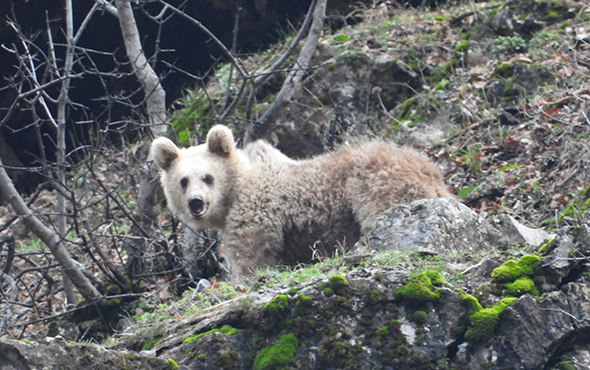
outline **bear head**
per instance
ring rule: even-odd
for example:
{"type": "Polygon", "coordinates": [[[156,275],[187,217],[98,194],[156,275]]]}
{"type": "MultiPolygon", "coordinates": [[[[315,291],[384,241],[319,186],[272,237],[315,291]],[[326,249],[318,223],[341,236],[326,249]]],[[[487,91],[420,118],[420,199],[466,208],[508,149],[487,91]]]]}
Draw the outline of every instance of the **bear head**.
{"type": "Polygon", "coordinates": [[[183,149],[178,148],[172,141],[167,138],[161,137],[154,140],[151,146],[151,156],[161,170],[161,183],[164,190],[169,208],[173,214],[189,227],[221,229],[230,206],[233,170],[232,161],[235,151],[235,143],[231,130],[224,126],[219,125],[214,127],[208,132],[206,144],[183,149]]]}

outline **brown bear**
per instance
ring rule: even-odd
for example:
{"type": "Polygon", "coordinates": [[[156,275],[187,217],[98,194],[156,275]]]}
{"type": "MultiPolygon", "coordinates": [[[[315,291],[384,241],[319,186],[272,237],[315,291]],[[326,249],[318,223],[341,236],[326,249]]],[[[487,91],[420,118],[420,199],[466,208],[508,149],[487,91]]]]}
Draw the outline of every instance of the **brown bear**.
{"type": "Polygon", "coordinates": [[[440,174],[426,157],[412,150],[399,148],[392,144],[376,141],[326,154],[307,160],[292,160],[264,141],[253,142],[240,149],[236,149],[231,129],[218,124],[209,131],[206,143],[182,150],[167,138],[156,138],[151,147],[152,158],[162,170],[161,180],[171,212],[190,228],[213,229],[219,230],[225,256],[229,261],[231,278],[238,281],[262,266],[291,265],[309,262],[317,255],[326,256],[340,248],[352,246],[361,236],[376,226],[376,219],[386,210],[397,204],[423,198],[452,197],[445,185],[440,174]]]}

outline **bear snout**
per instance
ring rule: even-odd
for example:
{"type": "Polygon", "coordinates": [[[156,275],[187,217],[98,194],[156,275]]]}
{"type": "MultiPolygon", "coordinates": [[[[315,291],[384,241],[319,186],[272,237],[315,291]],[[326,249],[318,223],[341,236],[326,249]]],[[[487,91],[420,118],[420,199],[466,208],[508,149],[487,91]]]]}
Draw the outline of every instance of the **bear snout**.
{"type": "Polygon", "coordinates": [[[205,213],[206,213],[207,209],[204,201],[202,197],[196,196],[189,199],[188,204],[189,209],[192,216],[196,218],[202,217],[205,213]]]}

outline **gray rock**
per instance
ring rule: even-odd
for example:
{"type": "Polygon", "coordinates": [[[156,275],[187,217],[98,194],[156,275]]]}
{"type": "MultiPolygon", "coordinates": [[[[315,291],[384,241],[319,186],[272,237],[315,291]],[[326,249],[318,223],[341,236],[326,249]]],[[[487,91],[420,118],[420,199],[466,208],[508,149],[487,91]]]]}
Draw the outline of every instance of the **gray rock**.
{"type": "Polygon", "coordinates": [[[502,231],[512,245],[518,245],[527,244],[533,247],[539,247],[544,242],[555,237],[555,234],[551,234],[539,229],[527,227],[509,215],[506,215],[502,221],[502,231]]]}
{"type": "Polygon", "coordinates": [[[106,368],[115,369],[131,368],[142,369],[165,369],[165,359],[144,356],[128,350],[117,350],[107,349],[102,346],[85,343],[68,343],[64,340],[48,337],[45,341],[35,342],[29,342],[6,339],[0,340],[0,370],[70,369],[79,369],[83,368],[92,369],[106,368]]]}
{"type": "Polygon", "coordinates": [[[378,219],[376,228],[355,245],[354,249],[361,253],[373,250],[401,250],[422,251],[449,256],[454,255],[472,254],[476,252],[493,251],[506,246],[506,242],[499,231],[493,228],[488,222],[466,206],[452,199],[444,199],[426,199],[396,206],[387,211],[378,219]]]}
{"type": "Polygon", "coordinates": [[[470,368],[478,368],[483,364],[487,363],[490,369],[520,368],[525,369],[542,368],[546,365],[555,361],[563,352],[565,348],[571,347],[574,342],[582,343],[590,328],[590,303],[588,299],[590,295],[590,287],[585,283],[570,283],[565,291],[556,291],[548,294],[542,299],[536,299],[528,295],[523,296],[513,305],[509,307],[502,312],[496,334],[486,345],[471,349],[470,368]]]}

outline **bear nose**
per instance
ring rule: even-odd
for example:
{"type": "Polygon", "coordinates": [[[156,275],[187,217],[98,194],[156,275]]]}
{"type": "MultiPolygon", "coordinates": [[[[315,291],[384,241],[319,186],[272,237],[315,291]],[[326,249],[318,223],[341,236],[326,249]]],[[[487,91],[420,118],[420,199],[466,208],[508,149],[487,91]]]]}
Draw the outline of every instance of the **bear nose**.
{"type": "Polygon", "coordinates": [[[193,217],[201,217],[206,211],[205,203],[203,199],[202,198],[197,196],[189,199],[188,204],[190,212],[193,217]]]}

